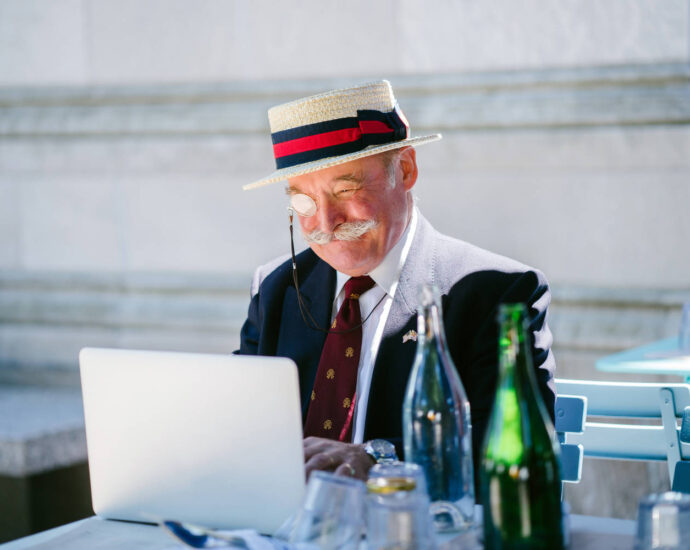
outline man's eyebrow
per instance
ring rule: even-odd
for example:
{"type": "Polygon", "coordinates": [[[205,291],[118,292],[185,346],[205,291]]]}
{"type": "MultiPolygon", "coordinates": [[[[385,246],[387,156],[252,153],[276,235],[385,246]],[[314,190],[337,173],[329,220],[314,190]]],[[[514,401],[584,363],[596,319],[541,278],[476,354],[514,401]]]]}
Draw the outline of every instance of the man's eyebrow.
{"type": "Polygon", "coordinates": [[[362,183],[364,180],[363,174],[360,172],[355,172],[351,173],[346,173],[333,178],[333,181],[342,181],[358,183],[362,183]]]}
{"type": "MultiPolygon", "coordinates": [[[[335,177],[331,180],[334,182],[342,182],[340,181],[357,183],[359,184],[364,182],[364,175],[361,171],[359,172],[345,173],[335,177]]],[[[284,190],[286,195],[291,196],[297,194],[302,194],[303,192],[298,189],[294,188],[289,185],[285,185],[284,190]]]]}

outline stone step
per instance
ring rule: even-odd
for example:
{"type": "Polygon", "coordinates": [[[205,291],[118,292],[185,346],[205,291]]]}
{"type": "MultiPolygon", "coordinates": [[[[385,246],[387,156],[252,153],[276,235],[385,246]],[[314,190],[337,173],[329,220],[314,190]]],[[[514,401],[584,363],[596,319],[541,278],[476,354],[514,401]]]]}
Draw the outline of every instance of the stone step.
{"type": "Polygon", "coordinates": [[[55,388],[5,385],[0,387],[0,475],[19,477],[23,477],[85,462],[87,457],[82,398],[80,388],[55,388]]]}

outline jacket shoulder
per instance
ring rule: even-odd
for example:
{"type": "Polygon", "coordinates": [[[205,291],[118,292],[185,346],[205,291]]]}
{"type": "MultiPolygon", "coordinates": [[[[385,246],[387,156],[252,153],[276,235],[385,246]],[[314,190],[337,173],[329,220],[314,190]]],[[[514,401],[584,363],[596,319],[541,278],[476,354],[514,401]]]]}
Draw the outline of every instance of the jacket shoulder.
{"type": "Polygon", "coordinates": [[[514,259],[482,248],[464,241],[436,232],[436,242],[433,268],[438,281],[444,281],[446,285],[452,286],[460,280],[473,274],[484,273],[501,273],[507,275],[516,275],[528,273],[534,274],[539,285],[549,286],[546,278],[540,270],[514,259]]]}
{"type": "MultiPolygon", "coordinates": [[[[251,285],[251,297],[255,296],[262,288],[283,287],[293,283],[292,274],[293,269],[291,256],[288,254],[284,254],[273,259],[258,267],[254,273],[251,285]]],[[[308,248],[296,255],[296,262],[300,279],[303,279],[313,268],[320,259],[308,248]]]]}
{"type": "Polygon", "coordinates": [[[280,273],[284,271],[289,267],[290,261],[290,254],[284,254],[269,261],[261,265],[256,268],[252,279],[250,292],[252,297],[258,293],[260,285],[269,275],[275,271],[280,273]]]}

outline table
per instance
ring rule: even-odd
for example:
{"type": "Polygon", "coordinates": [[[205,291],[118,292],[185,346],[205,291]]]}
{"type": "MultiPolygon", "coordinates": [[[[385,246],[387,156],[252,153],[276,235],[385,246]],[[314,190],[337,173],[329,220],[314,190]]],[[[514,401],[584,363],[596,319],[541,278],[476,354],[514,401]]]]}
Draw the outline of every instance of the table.
{"type": "MultiPolygon", "coordinates": [[[[1,550],[47,550],[51,549],[70,550],[138,550],[169,550],[173,548],[181,548],[159,528],[155,526],[103,519],[96,517],[91,517],[76,522],[0,545],[1,550]]],[[[571,539],[570,550],[631,550],[635,531],[635,521],[629,520],[570,515],[571,539]]],[[[441,549],[466,548],[451,541],[441,545],[441,549]]]]}
{"type": "Polygon", "coordinates": [[[684,376],[686,381],[690,383],[690,352],[678,350],[678,336],[661,340],[604,357],[596,361],[596,369],[601,371],[617,373],[634,373],[676,375],[684,376]]]}

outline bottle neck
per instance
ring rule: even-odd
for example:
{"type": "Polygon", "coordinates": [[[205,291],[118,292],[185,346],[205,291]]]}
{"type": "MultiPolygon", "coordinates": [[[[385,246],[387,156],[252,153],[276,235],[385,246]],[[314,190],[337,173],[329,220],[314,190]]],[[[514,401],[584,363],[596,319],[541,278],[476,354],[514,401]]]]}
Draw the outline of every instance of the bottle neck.
{"type": "Polygon", "coordinates": [[[529,397],[525,395],[522,372],[522,344],[524,340],[523,322],[525,318],[519,305],[504,305],[500,307],[499,322],[499,377],[494,404],[490,431],[492,435],[488,438],[487,455],[493,460],[514,464],[522,462],[526,450],[524,441],[525,433],[523,423],[523,408],[529,397]]]}
{"type": "Polygon", "coordinates": [[[499,339],[499,386],[518,386],[522,384],[530,384],[533,373],[530,367],[531,361],[531,355],[526,336],[526,314],[524,306],[520,305],[504,306],[501,311],[499,339]]]}
{"type": "Polygon", "coordinates": [[[435,345],[445,347],[445,334],[443,328],[441,305],[434,301],[430,303],[424,304],[419,307],[417,321],[418,343],[418,350],[426,346],[435,345]]]}

